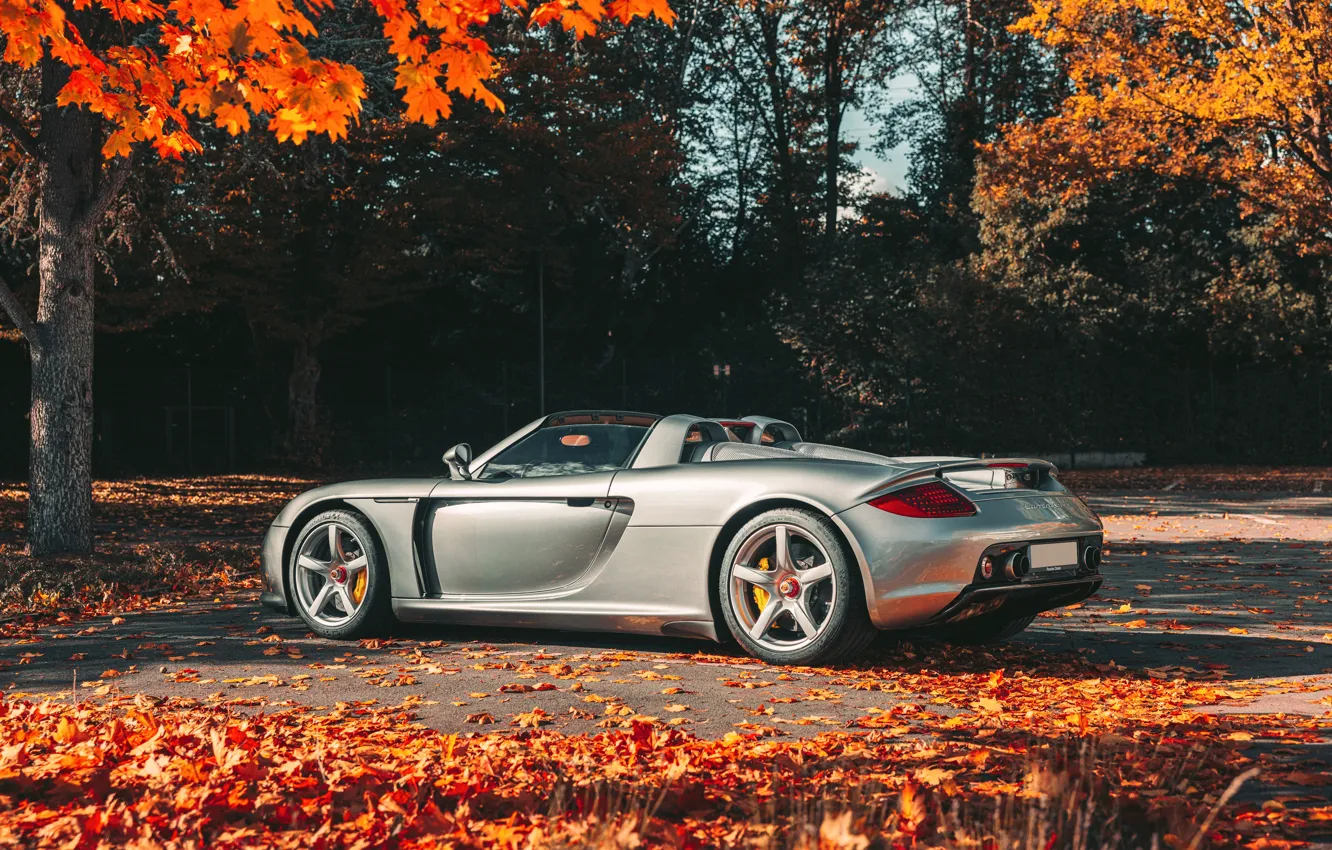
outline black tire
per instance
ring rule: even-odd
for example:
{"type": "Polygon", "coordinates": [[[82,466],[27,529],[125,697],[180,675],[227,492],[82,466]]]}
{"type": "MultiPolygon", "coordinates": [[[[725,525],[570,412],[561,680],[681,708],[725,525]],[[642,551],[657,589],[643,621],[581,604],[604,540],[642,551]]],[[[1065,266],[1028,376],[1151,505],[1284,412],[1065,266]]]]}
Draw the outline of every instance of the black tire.
{"type": "Polygon", "coordinates": [[[942,627],[937,636],[948,642],[967,645],[985,645],[1001,643],[1014,637],[1026,629],[1036,618],[1035,614],[1015,617],[998,615],[982,616],[950,626],[942,627]]]}
{"type": "MultiPolygon", "coordinates": [[[[731,635],[752,656],[773,664],[814,665],[852,658],[862,653],[874,640],[878,632],[870,620],[858,566],[832,522],[817,511],[794,508],[780,508],[757,515],[738,530],[727,545],[718,575],[718,593],[724,620],[731,635]],[[743,546],[766,529],[779,526],[793,527],[799,535],[816,542],[826,555],[835,589],[821,619],[816,622],[817,635],[813,640],[789,650],[756,641],[741,622],[734,608],[732,568],[743,546]]],[[[775,619],[768,628],[780,628],[775,619]]],[[[749,605],[748,600],[741,598],[738,604],[749,605]]]]}
{"type": "Polygon", "coordinates": [[[391,589],[387,560],[369,523],[362,514],[344,509],[336,509],[323,512],[310,520],[299,533],[288,560],[286,575],[291,602],[297,614],[313,632],[322,637],[333,639],[355,639],[381,633],[393,622],[391,606],[391,589]],[[333,625],[319,622],[310,615],[298,594],[296,584],[297,562],[308,540],[315,534],[327,534],[328,527],[335,522],[353,534],[367,562],[364,595],[355,612],[346,622],[333,625]]]}

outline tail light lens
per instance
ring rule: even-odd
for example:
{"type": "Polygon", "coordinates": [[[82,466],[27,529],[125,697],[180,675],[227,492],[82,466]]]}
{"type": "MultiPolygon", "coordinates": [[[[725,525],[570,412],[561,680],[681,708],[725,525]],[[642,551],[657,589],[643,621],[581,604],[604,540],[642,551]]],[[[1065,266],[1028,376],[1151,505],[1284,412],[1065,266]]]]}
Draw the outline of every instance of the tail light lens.
{"type": "Polygon", "coordinates": [[[879,509],[902,516],[917,518],[941,518],[971,516],[977,513],[975,505],[955,490],[941,482],[931,481],[902,489],[873,499],[868,503],[879,509]]]}

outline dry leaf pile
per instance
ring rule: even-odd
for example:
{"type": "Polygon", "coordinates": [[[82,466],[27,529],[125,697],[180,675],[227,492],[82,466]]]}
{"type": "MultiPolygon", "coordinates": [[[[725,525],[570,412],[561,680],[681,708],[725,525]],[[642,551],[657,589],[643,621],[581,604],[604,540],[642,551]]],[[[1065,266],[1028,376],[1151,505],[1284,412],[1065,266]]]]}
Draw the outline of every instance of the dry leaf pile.
{"type": "MultiPolygon", "coordinates": [[[[1184,703],[1207,696],[1212,687],[1134,679],[1068,682],[1063,692],[1033,693],[1019,679],[933,676],[934,701],[965,709],[949,716],[912,703],[861,718],[865,732],[830,731],[802,741],[735,731],[708,741],[639,714],[598,735],[566,735],[540,728],[541,712],[519,717],[522,732],[451,735],[413,725],[409,707],[381,709],[344,705],[329,713],[295,707],[246,717],[236,705],[124,697],[75,707],[63,702],[0,701],[0,845],[80,847],[193,845],[199,846],[401,847],[628,846],[820,846],[963,846],[1010,830],[1014,841],[1035,822],[1045,846],[1148,846],[1154,840],[1185,850],[1216,808],[1202,843],[1262,850],[1296,846],[1305,836],[1332,826],[1332,808],[1305,793],[1332,777],[1298,747],[1324,739],[1332,718],[1234,717],[1195,714],[1184,703]],[[1220,802],[1232,780],[1255,767],[1257,794],[1220,802]]],[[[855,681],[889,690],[926,683],[866,669],[855,681]]]]}

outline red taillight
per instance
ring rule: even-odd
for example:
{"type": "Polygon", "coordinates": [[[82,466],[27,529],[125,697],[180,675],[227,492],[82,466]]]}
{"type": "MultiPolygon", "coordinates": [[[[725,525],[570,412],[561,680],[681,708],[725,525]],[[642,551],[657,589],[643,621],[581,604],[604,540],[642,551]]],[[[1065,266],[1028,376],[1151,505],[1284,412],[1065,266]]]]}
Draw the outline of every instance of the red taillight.
{"type": "Polygon", "coordinates": [[[1028,469],[1031,464],[1019,462],[998,462],[987,464],[987,467],[993,469],[1028,469]]]}
{"type": "Polygon", "coordinates": [[[975,515],[977,511],[973,503],[945,484],[935,481],[931,481],[902,489],[871,500],[868,504],[885,511],[902,516],[918,518],[937,518],[958,517],[975,515]]]}

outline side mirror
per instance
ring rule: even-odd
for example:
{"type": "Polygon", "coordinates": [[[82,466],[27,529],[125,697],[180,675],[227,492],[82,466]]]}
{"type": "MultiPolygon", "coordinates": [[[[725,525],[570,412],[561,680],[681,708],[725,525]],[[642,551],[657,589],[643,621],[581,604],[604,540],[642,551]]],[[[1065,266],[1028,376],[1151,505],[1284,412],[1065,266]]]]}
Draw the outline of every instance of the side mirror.
{"type": "Polygon", "coordinates": [[[472,451],[470,445],[466,443],[460,443],[447,450],[443,456],[443,460],[448,468],[451,480],[470,480],[471,476],[468,468],[472,458],[472,451]]]}

